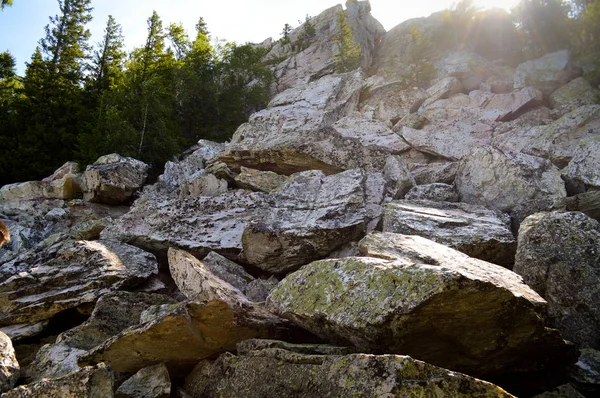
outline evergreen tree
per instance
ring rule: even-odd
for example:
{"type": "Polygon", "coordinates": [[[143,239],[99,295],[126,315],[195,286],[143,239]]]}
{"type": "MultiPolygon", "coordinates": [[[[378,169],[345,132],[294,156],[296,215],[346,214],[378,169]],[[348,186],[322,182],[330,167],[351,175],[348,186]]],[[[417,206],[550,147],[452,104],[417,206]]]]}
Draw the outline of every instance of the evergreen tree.
{"type": "Polygon", "coordinates": [[[15,68],[16,64],[14,57],[8,52],[0,53],[0,186],[10,181],[10,177],[13,171],[13,166],[11,163],[12,154],[17,144],[16,139],[18,135],[18,123],[16,111],[16,106],[20,100],[22,91],[21,80],[16,74],[15,68]]]}
{"type": "Polygon", "coordinates": [[[290,34],[292,30],[292,27],[287,22],[284,26],[284,27],[281,34],[282,34],[281,42],[283,45],[291,43],[290,42],[290,34]]]}
{"type": "Polygon", "coordinates": [[[338,30],[335,38],[335,42],[337,45],[337,53],[333,56],[336,63],[336,71],[342,73],[352,71],[360,66],[360,61],[361,49],[359,44],[355,43],[353,34],[350,26],[343,11],[340,11],[337,16],[338,30]]]}

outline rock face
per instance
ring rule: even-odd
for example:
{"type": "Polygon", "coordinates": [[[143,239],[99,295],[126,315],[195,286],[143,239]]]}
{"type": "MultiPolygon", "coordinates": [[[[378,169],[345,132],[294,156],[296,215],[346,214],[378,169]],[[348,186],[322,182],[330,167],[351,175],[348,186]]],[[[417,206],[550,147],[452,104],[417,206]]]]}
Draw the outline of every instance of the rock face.
{"type": "Polygon", "coordinates": [[[596,104],[599,92],[592,87],[582,76],[573,80],[564,86],[556,90],[550,97],[550,104],[552,108],[558,111],[562,114],[569,113],[582,106],[596,104]]]}
{"type": "Polygon", "coordinates": [[[59,312],[87,303],[93,303],[104,294],[117,290],[136,286],[158,271],[156,258],[151,254],[131,246],[114,241],[76,241],[68,240],[51,246],[40,253],[31,253],[0,265],[0,326],[37,322],[47,320],[59,312]]]}
{"type": "Polygon", "coordinates": [[[118,372],[134,372],[157,363],[164,363],[171,369],[183,369],[193,366],[201,360],[224,352],[234,350],[237,343],[250,338],[289,338],[290,329],[285,321],[254,305],[231,307],[221,301],[186,303],[158,308],[157,314],[149,313],[141,318],[146,321],[140,326],[127,329],[84,355],[79,361],[81,366],[92,363],[105,362],[118,372]]]}
{"type": "Polygon", "coordinates": [[[20,367],[17,361],[11,339],[0,330],[0,394],[13,388],[15,385],[19,376],[20,367]]]}
{"type": "Polygon", "coordinates": [[[105,366],[101,364],[95,367],[86,367],[76,372],[57,379],[44,379],[32,384],[21,386],[9,391],[2,395],[3,398],[25,398],[34,397],[57,398],[79,398],[83,397],[98,398],[103,397],[110,398],[114,397],[113,389],[114,383],[114,374],[105,366]]]}
{"type": "MultiPolygon", "coordinates": [[[[368,222],[366,208],[366,176],[359,170],[352,170],[328,177],[321,172],[306,172],[298,175],[284,186],[274,197],[274,205],[262,218],[249,223],[242,238],[245,259],[251,264],[271,273],[284,274],[312,261],[323,257],[346,243],[364,236],[368,222]]],[[[379,203],[384,199],[381,195],[379,203]]]]}
{"type": "MultiPolygon", "coordinates": [[[[273,65],[275,81],[275,90],[279,92],[302,83],[308,82],[333,72],[335,68],[335,62],[333,56],[338,51],[334,38],[338,31],[337,14],[344,11],[341,5],[337,5],[326,10],[316,17],[310,19],[309,23],[314,27],[315,33],[311,36],[306,33],[306,22],[289,33],[290,44],[285,44],[277,41],[265,58],[266,62],[273,65]]],[[[376,42],[385,34],[385,30],[377,20],[370,15],[370,3],[364,1],[349,3],[345,12],[346,18],[351,27],[355,41],[361,45],[361,64],[362,68],[368,68],[372,60],[376,42]]]]}
{"type": "Polygon", "coordinates": [[[498,211],[492,211],[480,206],[457,203],[405,200],[392,202],[386,205],[384,210],[382,231],[410,235],[418,235],[453,248],[470,256],[500,265],[508,267],[512,266],[516,249],[516,242],[510,230],[510,218],[498,211]]]}
{"type": "Polygon", "coordinates": [[[564,337],[584,347],[600,349],[600,259],[598,253],[600,245],[600,224],[581,213],[540,213],[528,217],[523,223],[519,232],[518,247],[514,271],[522,275],[525,282],[548,301],[548,313],[551,324],[562,332],[564,337]]]}
{"type": "Polygon", "coordinates": [[[80,369],[76,362],[85,352],[92,349],[123,330],[139,324],[141,313],[153,305],[175,304],[175,300],[163,295],[141,293],[115,292],[102,296],[97,302],[89,319],[82,324],[59,335],[54,344],[48,344],[41,348],[32,364],[27,369],[27,379],[36,381],[45,378],[55,378],[64,376],[80,369]]]}
{"type": "Polygon", "coordinates": [[[129,379],[124,382],[117,390],[115,396],[118,398],[169,398],[171,395],[171,382],[168,370],[163,363],[140,370],[129,379]]]}
{"type": "Polygon", "coordinates": [[[536,212],[558,209],[562,206],[566,195],[564,184],[557,169],[549,162],[543,159],[528,155],[499,150],[493,147],[482,147],[474,150],[460,162],[455,184],[462,202],[482,205],[486,207],[510,213],[514,223],[518,225],[527,216],[536,212]]]}
{"type": "Polygon", "coordinates": [[[550,54],[548,54],[538,59],[526,62],[518,66],[516,72],[514,79],[514,88],[519,89],[528,86],[532,86],[542,91],[545,96],[549,96],[556,90],[570,81],[574,77],[574,71],[570,61],[570,55],[568,50],[563,50],[550,54]]]}
{"type": "Polygon", "coordinates": [[[447,247],[420,237],[391,234],[370,235],[361,242],[361,251],[367,255],[381,258],[350,258],[315,262],[286,277],[268,297],[268,308],[323,338],[336,343],[350,343],[364,352],[404,353],[438,366],[463,371],[474,376],[487,377],[501,374],[539,370],[559,360],[569,362],[575,358],[564,358],[568,351],[557,331],[544,328],[542,319],[539,314],[545,307],[545,301],[525,284],[519,276],[501,267],[474,259],[447,247]]]}
{"type": "Polygon", "coordinates": [[[304,346],[266,347],[247,351],[243,342],[238,348],[238,352],[242,351],[241,355],[224,354],[215,361],[202,361],[187,378],[184,388],[193,397],[226,397],[243,396],[247,397],[302,396],[309,397],[326,396],[345,397],[354,396],[379,397],[396,396],[400,397],[417,396],[455,397],[464,396],[491,397],[513,397],[497,386],[462,374],[453,372],[430,365],[407,356],[354,354],[346,355],[324,355],[318,352],[306,352],[308,347],[304,346]],[[250,392],[247,386],[252,386],[250,392]]]}
{"type": "Polygon", "coordinates": [[[87,167],[81,178],[81,185],[84,195],[84,199],[87,201],[103,203],[114,205],[122,204],[130,201],[136,191],[140,190],[146,179],[149,166],[142,162],[132,158],[126,158],[116,154],[113,154],[100,157],[94,164],[87,167]]]}

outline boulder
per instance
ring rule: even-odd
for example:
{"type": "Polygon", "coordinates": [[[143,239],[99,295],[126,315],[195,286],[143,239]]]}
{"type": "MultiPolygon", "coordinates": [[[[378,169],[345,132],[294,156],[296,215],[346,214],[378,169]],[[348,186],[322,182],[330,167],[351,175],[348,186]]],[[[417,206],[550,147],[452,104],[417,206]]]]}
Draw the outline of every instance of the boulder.
{"type": "MultiPolygon", "coordinates": [[[[363,236],[369,221],[366,206],[369,202],[367,187],[367,176],[359,170],[351,170],[328,177],[318,171],[307,172],[295,175],[280,191],[274,194],[274,202],[264,216],[249,223],[245,229],[242,239],[244,257],[247,262],[263,270],[276,274],[284,274],[312,261],[323,257],[350,241],[358,239],[363,236]]],[[[383,190],[377,201],[380,205],[383,200],[383,190]]]]}
{"type": "Polygon", "coordinates": [[[226,181],[218,178],[211,174],[200,173],[197,177],[181,185],[174,193],[179,196],[180,199],[203,196],[211,197],[218,196],[228,191],[228,185],[226,181]]]}
{"type": "Polygon", "coordinates": [[[439,67],[447,76],[455,77],[459,79],[463,88],[467,92],[478,89],[481,84],[494,75],[494,65],[483,57],[475,53],[466,51],[458,51],[441,60],[439,67]]]}
{"type": "Polygon", "coordinates": [[[536,213],[524,220],[519,231],[518,246],[514,271],[521,275],[526,283],[548,301],[549,323],[560,331],[565,338],[584,347],[600,349],[600,259],[598,255],[600,244],[600,224],[581,213],[536,213]]]}
{"type": "Polygon", "coordinates": [[[241,166],[240,174],[235,177],[235,182],[238,188],[261,192],[270,193],[278,189],[287,181],[287,177],[268,171],[262,171],[250,169],[241,166]]]}
{"type": "Polygon", "coordinates": [[[449,202],[454,203],[459,201],[459,197],[453,185],[441,183],[430,183],[432,184],[419,185],[412,188],[405,196],[405,200],[428,200],[436,202],[449,202]]]}
{"type": "Polygon", "coordinates": [[[141,293],[119,292],[113,292],[100,297],[89,319],[82,324],[60,334],[54,343],[45,345],[38,351],[34,360],[27,370],[27,380],[35,381],[45,378],[58,378],[80,369],[77,364],[78,358],[87,351],[92,349],[123,330],[139,324],[142,312],[154,305],[174,304],[175,300],[163,295],[141,293]]]}
{"type": "Polygon", "coordinates": [[[168,370],[164,364],[159,364],[142,369],[124,382],[117,390],[115,396],[117,398],[167,398],[171,397],[171,382],[168,370]]]}
{"type": "Polygon", "coordinates": [[[400,199],[404,197],[406,193],[416,185],[416,181],[412,175],[402,157],[395,155],[391,155],[386,161],[383,171],[384,179],[385,177],[386,198],[395,199],[400,199]]]}
{"type": "Polygon", "coordinates": [[[582,106],[597,104],[600,92],[592,87],[584,77],[578,77],[562,87],[556,90],[549,98],[550,106],[561,114],[565,114],[573,111],[582,106]]]}
{"type": "Polygon", "coordinates": [[[67,200],[71,199],[78,193],[80,193],[79,181],[81,176],[78,164],[74,162],[67,162],[54,172],[52,176],[46,178],[41,181],[33,181],[3,185],[0,189],[0,202],[5,201],[26,201],[46,199],[62,199],[67,200]]]}
{"type": "Polygon", "coordinates": [[[19,376],[20,371],[20,367],[16,357],[12,342],[9,336],[0,331],[0,394],[13,388],[15,385],[19,376]]]}
{"type": "Polygon", "coordinates": [[[418,88],[406,88],[404,82],[400,81],[388,83],[384,81],[381,85],[369,82],[374,78],[369,78],[366,83],[368,88],[362,93],[359,108],[361,112],[366,116],[370,116],[374,119],[387,123],[395,123],[407,116],[416,112],[429,95],[425,90],[418,88]]]}
{"type": "Polygon", "coordinates": [[[557,331],[545,328],[540,313],[544,310],[546,302],[522,281],[520,276],[502,267],[471,258],[455,250],[420,237],[394,234],[372,234],[360,243],[363,253],[375,258],[363,257],[317,261],[286,277],[273,291],[266,302],[268,308],[320,337],[337,344],[352,344],[365,353],[402,353],[433,364],[483,378],[531,372],[560,366],[576,361],[573,349],[562,341],[557,331]]]}
{"type": "Polygon", "coordinates": [[[595,135],[584,138],[579,143],[568,166],[568,176],[573,179],[594,187],[600,187],[600,135],[596,134],[595,135]]]}
{"type": "Polygon", "coordinates": [[[159,307],[154,311],[142,315],[143,324],[125,330],[88,352],[79,359],[79,365],[86,365],[92,363],[105,362],[118,372],[134,372],[157,363],[163,363],[176,373],[192,367],[200,361],[227,351],[233,351],[238,342],[252,338],[263,338],[286,339],[290,338],[290,329],[287,322],[252,304],[232,307],[221,301],[191,303],[191,302],[159,307]]]}
{"type": "Polygon", "coordinates": [[[112,205],[124,204],[132,200],[135,193],[141,189],[146,179],[149,168],[146,164],[136,159],[123,157],[117,154],[111,154],[100,157],[94,164],[87,167],[81,178],[81,185],[84,195],[84,200],[92,202],[104,203],[112,205]]]}
{"type": "Polygon", "coordinates": [[[79,241],[67,240],[55,244],[38,253],[32,252],[0,266],[0,326],[5,326],[26,323],[34,323],[47,320],[62,311],[95,301],[104,294],[117,290],[134,287],[158,272],[157,260],[154,255],[120,242],[103,240],[95,241],[79,241]]]}
{"type": "Polygon", "coordinates": [[[471,396],[496,398],[513,396],[493,384],[428,364],[414,359],[408,356],[322,353],[322,347],[315,347],[315,352],[310,352],[307,346],[279,345],[247,349],[242,342],[238,347],[238,356],[224,354],[215,361],[201,361],[186,379],[184,389],[193,397],[266,397],[285,396],[320,397],[324,396],[341,397],[359,396],[372,397],[398,397],[427,396],[446,397],[471,396]]]}
{"type": "Polygon", "coordinates": [[[592,190],[570,197],[566,198],[566,211],[577,211],[581,212],[594,219],[600,222],[600,190],[592,190]]]}
{"type": "Polygon", "coordinates": [[[462,202],[479,205],[509,213],[513,220],[514,226],[518,226],[525,217],[539,211],[545,211],[562,208],[567,191],[556,167],[546,160],[533,156],[501,150],[497,148],[488,146],[475,149],[460,162],[455,183],[462,202]]]}
{"type": "Polygon", "coordinates": [[[489,210],[480,206],[461,203],[435,202],[424,200],[402,200],[387,204],[384,209],[382,231],[408,235],[418,235],[455,249],[472,257],[510,268],[514,262],[514,257],[516,250],[516,241],[510,230],[510,217],[498,211],[489,210]]]}
{"type": "Polygon", "coordinates": [[[95,398],[97,397],[110,398],[114,397],[113,388],[115,381],[115,376],[103,363],[93,367],[86,367],[78,371],[57,379],[43,379],[35,383],[18,387],[3,394],[2,398],[28,398],[33,397],[56,398],[79,398],[86,397],[95,398]]]}
{"type": "Polygon", "coordinates": [[[409,166],[411,173],[414,177],[416,184],[421,185],[436,183],[454,184],[459,164],[458,162],[438,161],[437,162],[427,163],[415,163],[409,166]]]}
{"type": "Polygon", "coordinates": [[[427,91],[429,98],[424,101],[421,108],[426,108],[430,105],[439,100],[448,98],[463,91],[463,87],[459,79],[452,77],[446,77],[441,79],[429,88],[427,91]]]}
{"type": "Polygon", "coordinates": [[[170,273],[175,283],[181,292],[191,301],[207,301],[220,300],[231,306],[241,305],[249,302],[242,292],[233,286],[214,275],[203,263],[185,251],[173,248],[168,249],[168,260],[170,273]]]}
{"type": "Polygon", "coordinates": [[[529,128],[525,127],[518,127],[495,138],[493,142],[495,146],[504,150],[523,153],[548,159],[559,168],[565,168],[572,159],[580,141],[587,138],[592,138],[600,134],[600,105],[588,105],[577,108],[559,119],[549,124],[529,128]]]}
{"type": "Polygon", "coordinates": [[[237,190],[214,197],[200,197],[159,201],[138,201],[130,211],[101,233],[102,238],[117,239],[154,252],[166,253],[169,247],[178,247],[188,251],[199,258],[206,256],[211,250],[231,258],[236,258],[242,248],[242,234],[249,221],[260,217],[271,204],[266,194],[237,190]]]}
{"type": "Polygon", "coordinates": [[[545,392],[541,394],[535,396],[534,398],[585,398],[585,396],[581,394],[573,387],[569,384],[564,384],[551,391],[545,392]]]}
{"type": "Polygon", "coordinates": [[[274,277],[267,279],[255,278],[251,275],[240,265],[212,251],[201,261],[214,275],[238,289],[250,300],[256,302],[261,302],[265,300],[271,290],[280,282],[274,277]]]}
{"type": "Polygon", "coordinates": [[[530,86],[540,90],[545,96],[549,96],[558,89],[570,81],[575,75],[575,71],[571,63],[569,50],[563,50],[554,53],[548,54],[538,59],[530,61],[520,64],[517,68],[514,79],[514,88],[519,89],[530,86]]]}

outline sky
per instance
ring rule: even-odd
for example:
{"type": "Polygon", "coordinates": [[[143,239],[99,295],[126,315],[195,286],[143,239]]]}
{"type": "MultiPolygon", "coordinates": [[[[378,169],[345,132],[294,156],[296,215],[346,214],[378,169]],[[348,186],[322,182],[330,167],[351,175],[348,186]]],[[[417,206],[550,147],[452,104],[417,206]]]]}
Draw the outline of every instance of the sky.
{"type": "MultiPolygon", "coordinates": [[[[113,15],[118,23],[122,25],[127,50],[143,45],[147,32],[146,21],[155,9],[166,27],[170,22],[181,23],[191,35],[200,15],[205,19],[212,37],[240,43],[251,42],[261,42],[269,37],[278,39],[286,22],[295,27],[307,15],[314,16],[337,4],[344,4],[346,0],[305,0],[299,1],[281,0],[92,0],[93,12],[93,21],[87,25],[92,34],[91,44],[101,42],[105,25],[109,14],[113,15]]],[[[0,11],[0,52],[8,50],[16,57],[18,72],[21,76],[25,69],[25,62],[29,62],[39,40],[45,35],[44,27],[49,23],[49,17],[58,13],[58,0],[13,0],[13,6],[0,11]]],[[[372,7],[372,14],[388,30],[408,19],[427,16],[434,12],[449,8],[455,0],[370,0],[372,7]]],[[[496,6],[508,9],[517,2],[512,0],[475,0],[476,5],[484,7],[496,6]]]]}

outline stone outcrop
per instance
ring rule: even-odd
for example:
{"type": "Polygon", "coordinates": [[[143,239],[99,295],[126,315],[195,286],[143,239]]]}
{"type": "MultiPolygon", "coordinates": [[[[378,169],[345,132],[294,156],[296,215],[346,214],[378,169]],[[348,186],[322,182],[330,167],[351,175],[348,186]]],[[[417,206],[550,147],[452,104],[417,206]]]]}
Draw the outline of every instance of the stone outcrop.
{"type": "Polygon", "coordinates": [[[20,369],[10,337],[0,331],[0,394],[14,388],[20,373],[20,369]]]}
{"type": "Polygon", "coordinates": [[[46,320],[62,311],[88,303],[93,303],[104,294],[121,289],[134,287],[158,272],[157,260],[153,255],[134,247],[115,241],[79,241],[67,240],[53,245],[39,253],[30,253],[0,266],[0,326],[5,326],[26,323],[34,323],[46,320]]]}
{"type": "Polygon", "coordinates": [[[134,372],[157,363],[165,363],[169,368],[181,371],[196,364],[201,360],[235,349],[237,342],[252,338],[263,338],[286,339],[290,338],[290,329],[287,322],[254,305],[239,306],[231,307],[221,301],[185,303],[157,308],[155,312],[148,313],[141,318],[144,323],[139,326],[127,329],[82,356],[79,361],[80,365],[104,362],[117,372],[134,372]]]}
{"type": "Polygon", "coordinates": [[[525,217],[539,211],[546,211],[563,207],[566,194],[565,187],[557,168],[548,161],[541,158],[523,154],[504,151],[489,146],[475,149],[461,161],[455,183],[462,202],[481,205],[490,208],[510,213],[515,225],[519,225],[525,217]]]}
{"type": "Polygon", "coordinates": [[[523,276],[524,281],[548,301],[548,314],[551,325],[560,330],[565,338],[584,347],[600,349],[600,260],[598,254],[600,243],[600,224],[581,213],[539,213],[526,218],[519,231],[518,246],[514,271],[523,276]]]}
{"type": "MultiPolygon", "coordinates": [[[[322,172],[307,172],[297,175],[274,195],[274,204],[264,216],[248,224],[242,237],[243,255],[246,261],[266,271],[276,274],[284,274],[312,261],[324,257],[344,244],[362,237],[366,231],[369,221],[366,207],[368,203],[367,176],[359,170],[350,170],[327,178],[322,172]]],[[[380,204],[383,200],[383,191],[375,201],[380,204]]]]}
{"type": "Polygon", "coordinates": [[[73,198],[80,190],[79,183],[81,175],[79,171],[79,165],[74,162],[67,162],[53,173],[53,175],[46,178],[41,181],[34,181],[4,185],[0,189],[0,201],[27,201],[45,199],[61,199],[68,200],[73,198]]]}
{"type": "Polygon", "coordinates": [[[318,350],[322,347],[315,347],[315,352],[306,352],[311,348],[306,346],[263,347],[250,349],[244,346],[248,343],[241,343],[238,347],[238,356],[224,354],[215,361],[204,361],[197,365],[193,371],[186,379],[184,389],[192,397],[244,396],[249,397],[294,396],[333,396],[338,397],[357,396],[376,397],[399,396],[426,396],[433,394],[438,397],[474,396],[496,398],[513,396],[495,385],[458,373],[439,368],[406,356],[391,355],[339,354],[325,355],[318,350]],[[250,392],[247,386],[252,386],[250,392]]]}
{"type": "Polygon", "coordinates": [[[117,390],[115,396],[117,398],[169,398],[171,395],[171,382],[168,370],[164,364],[160,364],[142,369],[122,384],[117,390]]]}
{"type": "Polygon", "coordinates": [[[461,203],[435,202],[424,200],[402,200],[387,204],[384,209],[382,231],[410,235],[418,235],[453,248],[472,257],[507,267],[512,266],[516,249],[516,241],[511,232],[509,217],[498,211],[489,210],[480,206],[461,203]]]}
{"type": "Polygon", "coordinates": [[[114,392],[115,376],[105,365],[101,364],[94,367],[86,367],[78,371],[56,379],[43,379],[35,383],[18,387],[3,394],[2,398],[28,398],[33,397],[56,398],[79,398],[83,397],[98,398],[103,397],[110,398],[114,397],[114,392]]]}
{"type": "Polygon", "coordinates": [[[483,377],[518,372],[538,371],[556,365],[557,361],[574,362],[573,352],[562,341],[557,331],[545,328],[540,313],[547,303],[523,282],[521,277],[504,268],[469,257],[452,249],[420,237],[391,234],[371,234],[361,242],[361,251],[369,257],[317,261],[284,278],[267,300],[268,308],[330,342],[354,345],[363,352],[380,353],[403,353],[436,365],[483,377]]]}
{"type": "Polygon", "coordinates": [[[87,167],[81,178],[81,185],[84,195],[84,200],[94,202],[116,205],[122,204],[132,200],[135,193],[141,189],[146,179],[149,166],[138,160],[131,158],[126,158],[116,154],[110,154],[100,158],[93,164],[87,167]]]}
{"type": "Polygon", "coordinates": [[[563,50],[554,53],[548,54],[538,59],[526,62],[518,66],[516,72],[514,79],[514,88],[519,89],[528,86],[532,86],[542,91],[545,96],[549,96],[562,86],[569,82],[575,76],[576,72],[571,62],[570,55],[568,50],[563,50]]]}

